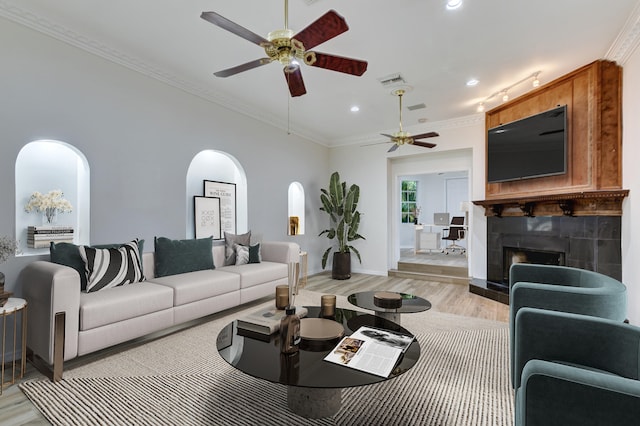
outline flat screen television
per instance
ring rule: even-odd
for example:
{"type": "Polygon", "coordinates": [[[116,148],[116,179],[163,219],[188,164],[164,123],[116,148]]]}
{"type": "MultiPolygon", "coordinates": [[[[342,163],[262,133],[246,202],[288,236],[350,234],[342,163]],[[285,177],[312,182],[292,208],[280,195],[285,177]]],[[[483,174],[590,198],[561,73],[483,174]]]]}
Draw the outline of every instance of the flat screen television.
{"type": "Polygon", "coordinates": [[[565,105],[538,114],[492,128],[488,130],[487,147],[487,183],[493,183],[564,174],[567,170],[567,106],[565,105]]]}

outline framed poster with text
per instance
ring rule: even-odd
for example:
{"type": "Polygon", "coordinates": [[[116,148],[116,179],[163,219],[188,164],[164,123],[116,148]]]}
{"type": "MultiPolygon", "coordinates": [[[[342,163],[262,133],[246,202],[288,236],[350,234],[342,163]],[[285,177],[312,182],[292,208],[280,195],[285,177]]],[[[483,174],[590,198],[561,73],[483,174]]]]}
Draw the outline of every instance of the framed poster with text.
{"type": "Polygon", "coordinates": [[[236,184],[232,183],[204,180],[204,197],[216,197],[220,199],[221,235],[219,239],[224,238],[224,232],[236,234],[236,184]]]}
{"type": "Polygon", "coordinates": [[[214,239],[222,239],[221,222],[221,199],[214,197],[210,197],[194,196],[194,218],[195,238],[204,238],[211,237],[214,239]]]}

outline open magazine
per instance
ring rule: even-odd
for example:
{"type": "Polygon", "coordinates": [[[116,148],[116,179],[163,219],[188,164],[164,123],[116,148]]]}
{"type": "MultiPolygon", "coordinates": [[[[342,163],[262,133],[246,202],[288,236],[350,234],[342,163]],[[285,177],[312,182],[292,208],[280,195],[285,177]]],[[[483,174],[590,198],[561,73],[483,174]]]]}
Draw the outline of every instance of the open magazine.
{"type": "Polygon", "coordinates": [[[413,341],[415,337],[381,329],[363,326],[354,333],[342,339],[338,344],[324,359],[331,362],[387,378],[402,355],[413,341]]]}

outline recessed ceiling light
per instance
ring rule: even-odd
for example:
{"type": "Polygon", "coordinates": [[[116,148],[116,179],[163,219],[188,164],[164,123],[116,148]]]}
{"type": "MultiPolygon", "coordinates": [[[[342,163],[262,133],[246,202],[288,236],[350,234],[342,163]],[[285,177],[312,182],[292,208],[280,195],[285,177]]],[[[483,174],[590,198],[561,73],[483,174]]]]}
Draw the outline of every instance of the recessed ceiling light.
{"type": "Polygon", "coordinates": [[[471,87],[474,86],[475,86],[480,82],[476,79],[471,79],[466,82],[466,85],[471,87]]]}
{"type": "Polygon", "coordinates": [[[451,10],[459,8],[462,4],[463,1],[461,0],[447,0],[447,9],[451,10]]]}
{"type": "Polygon", "coordinates": [[[354,105],[354,107],[353,105],[350,109],[351,112],[357,112],[361,109],[359,107],[354,105]]]}

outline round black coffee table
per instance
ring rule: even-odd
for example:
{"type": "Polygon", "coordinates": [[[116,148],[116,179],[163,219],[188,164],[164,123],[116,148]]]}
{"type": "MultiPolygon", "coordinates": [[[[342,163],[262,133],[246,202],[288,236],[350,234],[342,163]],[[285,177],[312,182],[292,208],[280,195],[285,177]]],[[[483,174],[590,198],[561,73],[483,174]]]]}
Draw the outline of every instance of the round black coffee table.
{"type": "MultiPolygon", "coordinates": [[[[319,418],[333,416],[341,408],[341,388],[361,386],[382,382],[401,375],[415,365],[420,355],[420,347],[416,339],[406,350],[389,376],[383,377],[361,371],[329,362],[324,359],[340,340],[331,340],[322,345],[316,341],[309,345],[302,341],[298,354],[291,356],[281,355],[278,334],[264,335],[237,328],[237,321],[233,321],[220,331],[217,340],[218,352],[224,360],[237,369],[255,377],[288,386],[287,396],[289,408],[295,413],[308,418],[319,418]]],[[[334,320],[343,325],[346,335],[350,335],[362,326],[375,327],[409,335],[413,334],[397,324],[380,317],[357,311],[337,308],[334,320]]],[[[320,318],[320,307],[307,307],[308,311],[306,318],[320,318]]]]}
{"type": "Polygon", "coordinates": [[[424,298],[409,294],[396,292],[388,292],[400,296],[401,304],[398,308],[385,308],[376,304],[374,297],[380,291],[366,291],[352,294],[347,297],[349,303],[361,308],[371,310],[378,316],[399,324],[401,323],[401,319],[400,314],[407,313],[415,313],[429,310],[432,306],[430,302],[424,298]]]}

